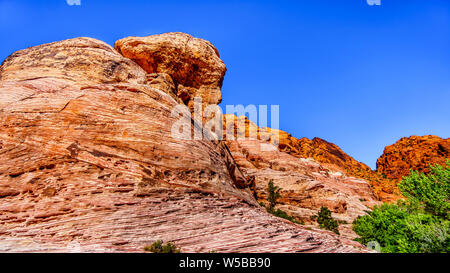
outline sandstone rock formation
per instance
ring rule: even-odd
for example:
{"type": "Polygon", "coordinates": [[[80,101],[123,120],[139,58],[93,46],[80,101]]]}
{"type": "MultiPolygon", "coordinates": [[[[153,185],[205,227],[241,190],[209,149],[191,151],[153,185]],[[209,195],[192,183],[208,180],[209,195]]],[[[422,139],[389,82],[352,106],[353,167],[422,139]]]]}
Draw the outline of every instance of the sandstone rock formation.
{"type": "Polygon", "coordinates": [[[424,136],[414,136],[401,138],[396,143],[386,147],[382,156],[377,161],[377,170],[388,178],[398,180],[405,176],[409,175],[410,170],[414,170],[427,173],[429,170],[429,164],[435,165],[434,164],[444,165],[449,158],[450,160],[450,138],[444,139],[437,136],[429,135],[424,136]]]}
{"type": "MultiPolygon", "coordinates": [[[[247,178],[243,177],[228,149],[222,142],[203,140],[182,141],[170,132],[176,118],[171,116],[171,110],[183,92],[200,94],[208,104],[220,101],[220,84],[226,69],[221,65],[211,66],[218,58],[217,52],[209,43],[189,38],[183,34],[168,34],[139,40],[127,39],[117,43],[120,52],[138,62],[146,71],[104,43],[90,38],[78,38],[35,47],[14,53],[0,67],[0,187],[0,251],[77,251],[90,252],[141,251],[145,245],[157,240],[173,241],[185,251],[200,252],[208,251],[233,252],[345,252],[364,251],[359,244],[339,237],[327,231],[305,228],[270,215],[258,206],[247,178]],[[135,58],[126,54],[138,48],[135,58]]],[[[319,180],[317,185],[337,194],[339,185],[324,186],[319,180]]],[[[339,207],[339,202],[330,197],[329,201],[339,207]]],[[[309,181],[303,184],[312,187],[315,182],[309,181]]],[[[350,203],[348,211],[355,210],[350,203]]],[[[361,183],[348,181],[348,185],[361,183]]]]}
{"type": "MultiPolygon", "coordinates": [[[[333,217],[341,221],[340,230],[343,235],[352,238],[356,237],[351,228],[351,224],[357,216],[362,215],[373,206],[379,204],[378,198],[371,188],[369,183],[365,180],[350,176],[331,163],[327,165],[320,163],[311,157],[303,158],[297,154],[291,154],[294,150],[298,151],[297,143],[293,144],[287,143],[297,141],[284,132],[258,127],[244,116],[238,118],[233,115],[224,115],[224,133],[228,129],[235,127],[235,140],[226,140],[227,144],[237,164],[243,172],[245,176],[252,177],[255,182],[255,188],[258,200],[264,202],[267,198],[267,184],[271,180],[282,189],[279,204],[276,208],[280,208],[299,221],[312,225],[311,216],[316,215],[321,206],[328,207],[333,213],[333,217]],[[280,147],[272,146],[274,133],[279,134],[280,147]],[[256,134],[257,138],[248,138],[256,134]],[[251,131],[258,132],[252,135],[251,131]]],[[[330,151],[324,150],[325,156],[330,151]]]]}
{"type": "Polygon", "coordinates": [[[297,140],[296,146],[298,151],[294,151],[293,155],[303,157],[311,157],[331,168],[337,168],[348,175],[369,181],[372,188],[382,201],[391,202],[401,198],[395,182],[385,178],[377,172],[372,170],[369,166],[357,161],[353,158],[345,153],[336,145],[319,138],[314,138],[312,141],[306,138],[302,138],[297,140]]]}
{"type": "Polygon", "coordinates": [[[375,171],[371,170],[367,165],[357,161],[345,153],[336,145],[319,138],[310,139],[304,138],[299,139],[286,132],[269,128],[259,128],[245,117],[238,117],[231,115],[225,115],[224,122],[225,124],[223,130],[225,139],[227,138],[227,134],[242,138],[251,136],[261,140],[266,140],[272,143],[278,143],[277,148],[280,151],[291,155],[297,158],[311,158],[318,162],[327,169],[353,177],[362,179],[368,181],[372,189],[380,199],[385,202],[391,202],[400,198],[396,182],[385,178],[375,171]],[[228,125],[226,125],[226,119],[228,119],[228,125]]]}
{"type": "Polygon", "coordinates": [[[201,97],[204,104],[216,104],[220,103],[222,98],[220,89],[226,72],[226,68],[220,57],[218,50],[209,42],[183,33],[164,33],[166,34],[156,35],[145,37],[130,37],[119,40],[115,44],[116,50],[124,56],[136,62],[148,73],[165,73],[171,76],[175,84],[176,92],[177,96],[187,105],[192,107],[192,101],[194,97],[201,97]]]}
{"type": "Polygon", "coordinates": [[[181,248],[182,252],[282,252],[355,252],[364,251],[358,243],[339,238],[330,232],[316,229],[307,229],[278,218],[270,216],[264,211],[234,198],[184,189],[168,190],[158,189],[138,199],[131,194],[115,192],[104,196],[104,202],[110,202],[108,209],[94,207],[81,210],[74,208],[72,212],[58,215],[43,215],[34,223],[20,224],[9,222],[0,233],[0,252],[24,252],[141,252],[145,245],[149,245],[158,240],[171,241],[181,248]]]}

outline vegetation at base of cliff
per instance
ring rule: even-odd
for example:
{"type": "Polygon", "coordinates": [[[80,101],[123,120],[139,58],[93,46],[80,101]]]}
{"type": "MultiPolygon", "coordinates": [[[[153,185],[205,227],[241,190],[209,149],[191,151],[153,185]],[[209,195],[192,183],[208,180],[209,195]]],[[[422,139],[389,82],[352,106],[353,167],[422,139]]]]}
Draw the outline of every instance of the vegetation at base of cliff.
{"type": "Polygon", "coordinates": [[[166,245],[162,240],[155,241],[152,245],[144,247],[144,251],[148,252],[157,253],[179,253],[182,251],[176,245],[170,242],[169,241],[166,245]]]}
{"type": "Polygon", "coordinates": [[[338,228],[339,224],[337,220],[333,219],[331,215],[331,211],[326,207],[322,206],[317,215],[310,217],[314,220],[316,220],[320,227],[320,228],[332,231],[337,234],[340,234],[338,228]]]}
{"type": "Polygon", "coordinates": [[[356,240],[366,245],[373,240],[380,244],[382,252],[393,253],[450,253],[450,161],[447,161],[447,166],[430,166],[431,170],[429,174],[420,173],[416,171],[411,171],[410,175],[403,178],[399,184],[399,188],[403,194],[408,199],[400,201],[396,204],[385,204],[376,207],[367,215],[357,218],[353,223],[353,230],[361,237],[356,240]]]}
{"type": "Polygon", "coordinates": [[[280,187],[274,185],[273,180],[270,180],[268,184],[267,192],[268,192],[267,200],[269,203],[267,207],[262,202],[258,203],[263,207],[265,207],[267,211],[277,217],[279,217],[290,221],[299,224],[304,224],[303,221],[299,221],[295,220],[295,218],[289,215],[285,212],[279,209],[275,210],[275,207],[277,203],[277,200],[281,197],[280,193],[281,189],[280,187]]]}
{"type": "Polygon", "coordinates": [[[290,221],[294,223],[301,224],[303,225],[305,223],[296,220],[291,216],[286,213],[286,212],[279,209],[272,211],[270,211],[268,212],[274,215],[274,216],[282,218],[290,221]]]}

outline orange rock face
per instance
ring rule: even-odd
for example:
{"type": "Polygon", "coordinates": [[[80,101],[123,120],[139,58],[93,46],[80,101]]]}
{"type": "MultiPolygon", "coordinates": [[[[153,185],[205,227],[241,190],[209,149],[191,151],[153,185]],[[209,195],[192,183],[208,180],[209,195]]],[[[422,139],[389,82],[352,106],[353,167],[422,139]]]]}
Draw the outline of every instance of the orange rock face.
{"type": "Polygon", "coordinates": [[[368,182],[371,188],[382,202],[391,202],[401,198],[395,181],[383,177],[366,165],[357,161],[345,153],[336,145],[319,138],[315,138],[312,140],[305,138],[298,139],[292,136],[288,133],[280,130],[275,130],[268,128],[259,128],[245,117],[237,117],[233,115],[225,115],[224,122],[224,138],[226,138],[227,130],[227,118],[229,124],[237,124],[237,127],[233,129],[229,125],[228,132],[234,132],[235,137],[241,136],[241,138],[252,136],[261,140],[266,140],[272,143],[278,142],[277,149],[281,152],[286,153],[297,158],[309,158],[313,159],[323,167],[331,171],[338,172],[351,177],[362,179],[368,182]]]}
{"type": "MultiPolygon", "coordinates": [[[[0,251],[77,251],[88,252],[141,251],[145,245],[157,240],[174,241],[183,251],[202,252],[210,251],[229,252],[355,252],[364,251],[359,244],[339,237],[329,232],[315,229],[309,230],[303,227],[272,216],[259,207],[253,196],[254,191],[232,156],[227,146],[217,141],[201,140],[183,141],[170,131],[177,119],[171,116],[171,111],[178,103],[180,85],[189,87],[192,92],[204,95],[211,91],[210,103],[218,101],[220,77],[225,71],[222,66],[208,78],[204,73],[187,79],[173,71],[159,68],[159,64],[180,63],[179,56],[170,52],[188,37],[183,34],[170,34],[165,42],[162,35],[155,37],[156,44],[138,50],[147,56],[166,56],[157,63],[157,71],[146,71],[104,43],[90,38],[78,38],[35,47],[14,53],[0,67],[0,195],[0,251]]],[[[187,43],[194,47],[190,54],[217,61],[218,56],[209,43],[196,40],[187,43]]],[[[188,57],[186,66],[194,67],[188,57]]],[[[198,126],[193,126],[192,131],[198,130],[198,126]]],[[[148,63],[155,62],[150,57],[148,63]]],[[[126,48],[133,49],[130,43],[126,48]]]]}
{"type": "Polygon", "coordinates": [[[439,137],[431,135],[425,136],[412,136],[408,138],[403,138],[396,142],[396,143],[386,147],[382,156],[377,161],[377,170],[388,178],[398,180],[405,176],[409,175],[410,170],[414,170],[427,173],[429,170],[429,164],[435,165],[434,164],[444,165],[449,158],[450,160],[450,139],[443,139],[439,137]]]}
{"type": "Polygon", "coordinates": [[[194,97],[202,97],[203,103],[210,104],[216,104],[220,103],[222,98],[220,89],[226,72],[226,68],[217,50],[210,42],[182,33],[166,33],[164,34],[145,37],[130,37],[119,40],[115,43],[115,47],[119,53],[139,64],[147,73],[165,73],[171,76],[175,84],[177,95],[186,105],[192,107],[192,101],[194,97]]]}
{"type": "Polygon", "coordinates": [[[259,128],[244,116],[238,118],[232,115],[225,115],[224,129],[234,127],[230,122],[235,122],[235,139],[226,141],[236,163],[245,176],[252,178],[256,194],[259,201],[265,202],[267,198],[267,190],[268,182],[272,180],[275,185],[282,188],[279,204],[276,208],[280,208],[298,220],[309,225],[316,224],[310,219],[323,206],[328,207],[333,213],[333,217],[341,221],[340,232],[345,236],[351,238],[356,237],[351,228],[351,224],[357,216],[362,215],[373,206],[379,204],[378,198],[372,189],[368,181],[348,175],[333,163],[323,164],[313,158],[303,158],[298,154],[291,154],[296,147],[296,143],[292,145],[287,142],[296,140],[288,137],[288,133],[269,129],[259,128]],[[280,147],[272,146],[274,134],[279,134],[280,147]],[[256,138],[248,138],[252,135],[251,131],[255,132],[256,138]]]}
{"type": "Polygon", "coordinates": [[[401,198],[397,188],[395,182],[385,178],[377,172],[372,170],[369,166],[357,161],[353,158],[345,153],[336,145],[319,138],[314,138],[312,141],[306,138],[298,139],[297,146],[298,154],[295,150],[294,155],[302,157],[311,157],[324,164],[332,168],[337,167],[348,175],[364,179],[369,182],[376,194],[379,196],[380,200],[387,202],[391,202],[401,198]]]}

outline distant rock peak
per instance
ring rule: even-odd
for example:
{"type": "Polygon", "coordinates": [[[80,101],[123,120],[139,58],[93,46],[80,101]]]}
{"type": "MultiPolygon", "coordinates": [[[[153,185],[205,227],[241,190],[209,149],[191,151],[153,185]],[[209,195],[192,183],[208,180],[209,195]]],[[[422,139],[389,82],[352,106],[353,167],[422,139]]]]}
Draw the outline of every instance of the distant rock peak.
{"type": "Polygon", "coordinates": [[[395,143],[386,147],[382,156],[377,161],[377,170],[388,178],[398,180],[405,176],[409,175],[411,169],[412,170],[428,173],[430,164],[434,165],[435,164],[444,165],[449,158],[450,160],[450,138],[444,139],[440,137],[432,135],[426,135],[424,136],[414,136],[402,138],[395,143]]]}

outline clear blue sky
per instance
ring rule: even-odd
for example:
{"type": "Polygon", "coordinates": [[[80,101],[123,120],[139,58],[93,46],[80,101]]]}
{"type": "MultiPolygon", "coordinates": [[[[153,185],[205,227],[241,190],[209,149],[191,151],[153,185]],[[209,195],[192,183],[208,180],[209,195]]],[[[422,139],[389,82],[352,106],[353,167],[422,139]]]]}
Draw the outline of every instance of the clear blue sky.
{"type": "Polygon", "coordinates": [[[365,0],[251,1],[113,1],[81,0],[81,6],[68,6],[65,0],[38,1],[0,0],[0,61],[16,50],[44,43],[81,36],[93,37],[113,45],[114,41],[127,36],[143,36],[174,31],[181,31],[211,41],[219,50],[228,70],[223,87],[223,104],[280,104],[280,128],[297,137],[320,137],[338,145],[347,153],[372,167],[384,148],[403,136],[433,134],[446,138],[450,137],[450,0],[381,0],[381,6],[368,6],[365,0]]]}

